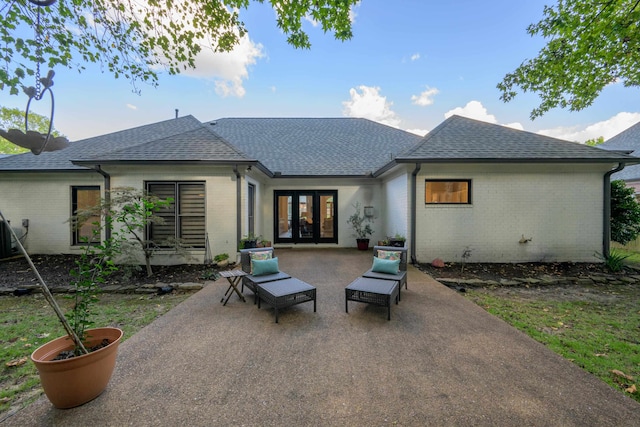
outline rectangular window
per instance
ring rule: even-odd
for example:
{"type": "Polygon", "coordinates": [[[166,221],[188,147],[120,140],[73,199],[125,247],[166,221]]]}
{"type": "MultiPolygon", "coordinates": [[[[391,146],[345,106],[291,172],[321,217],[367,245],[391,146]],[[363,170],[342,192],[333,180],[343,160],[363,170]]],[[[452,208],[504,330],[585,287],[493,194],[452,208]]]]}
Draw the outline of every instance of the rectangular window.
{"type": "MultiPolygon", "coordinates": [[[[101,196],[99,186],[74,186],[72,189],[72,210],[71,215],[74,216],[80,211],[86,210],[99,205],[101,196]]],[[[92,241],[93,237],[93,231],[95,227],[95,223],[101,220],[99,215],[90,216],[81,224],[73,223],[72,238],[72,244],[77,245],[92,241]]]]}
{"type": "Polygon", "coordinates": [[[471,180],[425,180],[425,204],[471,204],[471,180]]]}
{"type": "Polygon", "coordinates": [[[168,240],[178,239],[186,246],[197,248],[205,248],[205,184],[201,182],[147,182],[147,191],[163,200],[171,198],[173,200],[170,205],[160,210],[156,215],[163,219],[163,223],[152,224],[148,230],[148,239],[161,246],[168,240]]]}

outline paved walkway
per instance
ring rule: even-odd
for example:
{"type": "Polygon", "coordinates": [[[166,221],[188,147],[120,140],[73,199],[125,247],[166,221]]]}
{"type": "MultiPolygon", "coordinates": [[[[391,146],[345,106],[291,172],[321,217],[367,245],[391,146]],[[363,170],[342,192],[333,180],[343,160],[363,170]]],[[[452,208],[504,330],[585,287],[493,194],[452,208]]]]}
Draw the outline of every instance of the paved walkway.
{"type": "Polygon", "coordinates": [[[623,426],[640,425],[640,405],[452,291],[411,267],[408,291],[403,290],[401,304],[392,307],[391,322],[386,320],[386,309],[350,302],[348,315],[344,307],[344,287],[371,266],[371,254],[350,250],[276,250],[282,270],[318,287],[317,314],[309,302],[283,310],[276,325],[272,309],[255,307],[250,297],[245,304],[234,295],[224,308],[219,301],[227,285],[221,280],[210,284],[121,345],[115,372],[108,389],[94,401],[75,409],[55,410],[44,397],[6,421],[6,426],[177,426],[388,426],[623,426]]]}

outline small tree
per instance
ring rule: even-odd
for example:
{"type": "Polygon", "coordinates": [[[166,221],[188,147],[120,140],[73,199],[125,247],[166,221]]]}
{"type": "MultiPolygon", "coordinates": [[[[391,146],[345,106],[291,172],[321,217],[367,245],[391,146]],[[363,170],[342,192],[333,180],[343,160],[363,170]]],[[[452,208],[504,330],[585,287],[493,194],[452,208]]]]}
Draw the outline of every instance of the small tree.
{"type": "Polygon", "coordinates": [[[154,274],[151,265],[151,260],[160,245],[173,246],[180,246],[175,242],[155,242],[145,238],[148,229],[152,224],[159,225],[164,224],[164,219],[157,214],[164,208],[170,206],[173,201],[173,198],[162,199],[147,192],[129,187],[122,187],[111,190],[111,198],[108,204],[112,207],[111,211],[114,221],[121,226],[126,235],[132,236],[134,240],[128,239],[122,243],[122,252],[125,258],[134,258],[134,254],[139,250],[144,254],[147,276],[150,277],[154,274]]]}
{"type": "Polygon", "coordinates": [[[640,233],[640,205],[637,201],[634,195],[634,189],[629,187],[621,180],[616,180],[611,182],[611,217],[610,221],[611,227],[611,240],[624,245],[636,239],[640,233]]]}

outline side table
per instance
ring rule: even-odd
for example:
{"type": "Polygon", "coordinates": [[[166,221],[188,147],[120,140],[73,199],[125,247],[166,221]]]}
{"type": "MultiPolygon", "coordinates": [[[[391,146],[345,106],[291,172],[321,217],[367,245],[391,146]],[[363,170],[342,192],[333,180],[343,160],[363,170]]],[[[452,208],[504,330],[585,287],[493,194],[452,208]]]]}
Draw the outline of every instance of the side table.
{"type": "Polygon", "coordinates": [[[246,301],[244,297],[237,287],[242,279],[242,277],[247,275],[247,273],[241,270],[233,270],[229,271],[222,271],[219,273],[222,277],[226,278],[229,283],[229,286],[221,300],[224,306],[227,303],[234,291],[236,292],[240,299],[244,302],[246,301]]]}

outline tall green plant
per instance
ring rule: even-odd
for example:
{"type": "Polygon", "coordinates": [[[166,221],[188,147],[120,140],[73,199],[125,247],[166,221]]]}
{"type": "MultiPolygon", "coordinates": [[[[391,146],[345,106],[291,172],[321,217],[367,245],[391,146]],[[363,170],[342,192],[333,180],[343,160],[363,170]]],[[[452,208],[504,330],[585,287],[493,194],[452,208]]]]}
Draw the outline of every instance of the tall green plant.
{"type": "MultiPolygon", "coordinates": [[[[83,238],[83,249],[81,255],[75,262],[77,268],[70,270],[71,275],[76,278],[72,283],[74,294],[68,297],[74,300],[74,304],[71,310],[66,315],[77,336],[84,340],[88,338],[85,334],[86,329],[94,326],[93,318],[95,314],[94,309],[95,305],[98,301],[98,295],[102,290],[101,286],[106,282],[106,278],[119,269],[114,262],[114,258],[121,252],[120,240],[118,236],[100,241],[103,228],[111,226],[111,220],[108,216],[102,226],[101,221],[92,222],[92,239],[83,238]]],[[[74,351],[74,355],[79,355],[84,352],[77,345],[74,351]]]]}

